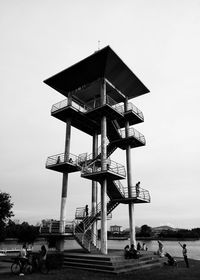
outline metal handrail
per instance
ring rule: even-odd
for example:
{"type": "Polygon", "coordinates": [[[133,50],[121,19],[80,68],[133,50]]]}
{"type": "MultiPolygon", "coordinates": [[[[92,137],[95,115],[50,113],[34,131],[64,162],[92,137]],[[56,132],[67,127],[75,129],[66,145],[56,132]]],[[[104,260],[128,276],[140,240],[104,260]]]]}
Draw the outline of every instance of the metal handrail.
{"type": "MultiPolygon", "coordinates": [[[[76,210],[75,215],[75,219],[84,219],[86,217],[92,217],[96,216],[96,214],[99,214],[101,210],[101,203],[99,203],[95,209],[95,211],[93,211],[91,210],[90,214],[87,216],[86,215],[85,207],[77,207],[76,210]]],[[[108,219],[112,218],[112,214],[111,213],[107,215],[107,218],[110,218],[108,219]]]]}
{"type": "MultiPolygon", "coordinates": [[[[136,189],[136,186],[132,186],[130,192],[131,190],[131,197],[134,198],[138,198],[144,200],[148,202],[150,202],[150,196],[149,191],[146,191],[148,190],[142,188],[136,189]]],[[[124,194],[125,198],[130,198],[129,196],[129,192],[128,188],[124,188],[124,194]]]]}
{"type": "Polygon", "coordinates": [[[146,143],[146,141],[144,135],[142,134],[134,128],[132,127],[130,128],[129,128],[127,132],[128,136],[126,136],[126,130],[124,129],[122,130],[121,128],[120,133],[122,138],[125,138],[133,136],[138,140],[144,144],[146,143]]]}
{"type": "Polygon", "coordinates": [[[58,164],[66,163],[66,162],[73,165],[79,165],[80,161],[79,157],[73,154],[69,153],[60,153],[62,154],[58,154],[51,156],[48,157],[46,163],[46,167],[47,167],[58,164]]]}
{"type": "Polygon", "coordinates": [[[144,120],[144,116],[141,110],[140,110],[134,105],[130,102],[129,103],[128,101],[127,108],[126,112],[131,111],[132,111],[138,115],[142,120],[144,120]]]}
{"type": "Polygon", "coordinates": [[[123,197],[125,197],[125,191],[124,187],[120,181],[119,180],[115,180],[117,181],[114,181],[114,183],[118,190],[119,190],[123,197]]]}
{"type": "Polygon", "coordinates": [[[50,220],[43,223],[41,224],[39,230],[39,232],[43,234],[46,233],[50,233],[48,234],[55,233],[68,233],[73,231],[73,223],[71,220],[70,222],[68,221],[50,220]]]}
{"type": "Polygon", "coordinates": [[[70,103],[68,98],[67,98],[63,100],[59,102],[58,102],[52,106],[51,111],[51,113],[53,113],[57,111],[66,107],[70,106],[83,113],[87,112],[87,106],[81,105],[77,103],[77,102],[73,100],[73,99],[72,97],[72,102],[70,103]]]}
{"type": "Polygon", "coordinates": [[[87,229],[87,230],[83,232],[82,229],[79,228],[76,221],[74,221],[74,225],[73,226],[74,230],[73,232],[76,237],[82,245],[83,247],[89,251],[91,251],[91,244],[98,249],[99,247],[98,240],[98,236],[91,231],[92,230],[87,229]]]}
{"type": "MultiPolygon", "coordinates": [[[[84,104],[80,104],[72,98],[72,102],[70,103],[68,98],[65,99],[52,105],[51,112],[52,113],[53,113],[61,109],[63,109],[66,107],[70,106],[83,113],[85,113],[100,107],[102,106],[101,103],[101,99],[100,97],[96,99],[95,99],[88,103],[84,104]]],[[[111,98],[111,97],[107,95],[106,98],[106,104],[109,105],[115,110],[122,114],[123,114],[123,110],[122,105],[118,105],[116,101],[111,98]]]]}
{"type": "MultiPolygon", "coordinates": [[[[125,167],[123,165],[109,159],[107,159],[107,171],[109,170],[117,174],[125,177],[126,175],[125,167]]],[[[92,164],[88,166],[84,166],[82,169],[82,174],[95,173],[101,172],[102,170],[102,168],[100,167],[96,167],[94,171],[94,168],[93,168],[98,160],[97,158],[92,164]]]]}

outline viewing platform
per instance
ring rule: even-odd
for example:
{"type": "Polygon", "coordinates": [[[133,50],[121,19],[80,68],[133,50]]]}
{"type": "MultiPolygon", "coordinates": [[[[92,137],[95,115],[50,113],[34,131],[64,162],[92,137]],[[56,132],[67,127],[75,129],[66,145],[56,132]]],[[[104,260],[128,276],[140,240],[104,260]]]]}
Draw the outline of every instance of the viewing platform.
{"type": "Polygon", "coordinates": [[[136,128],[130,127],[127,132],[127,135],[125,129],[122,130],[121,128],[119,131],[119,133],[121,137],[118,139],[113,141],[112,144],[114,144],[119,148],[123,150],[124,150],[129,146],[132,148],[141,147],[139,146],[144,146],[146,145],[146,141],[144,135],[135,129],[136,128]]]}
{"type": "Polygon", "coordinates": [[[51,111],[51,115],[64,122],[66,122],[66,119],[69,118],[71,119],[71,125],[76,128],[92,136],[95,130],[97,130],[99,134],[100,132],[100,124],[93,120],[87,117],[85,113],[87,112],[87,110],[85,106],[73,101],[70,103],[68,98],[66,99],[61,101],[53,105],[51,111]]]}
{"type": "Polygon", "coordinates": [[[64,173],[69,173],[76,172],[81,170],[81,166],[79,164],[80,161],[78,156],[71,154],[72,153],[68,154],[61,153],[63,154],[59,154],[51,156],[48,157],[46,163],[46,168],[52,170],[64,173]]]}
{"type": "Polygon", "coordinates": [[[71,124],[78,129],[92,136],[95,129],[100,135],[100,120],[103,115],[107,116],[110,121],[117,120],[119,128],[124,128],[127,120],[129,121],[130,125],[133,125],[144,121],[143,113],[139,110],[136,106],[129,102],[127,107],[127,111],[124,110],[124,104],[121,103],[119,104],[113,99],[109,96],[106,96],[106,104],[102,106],[100,102],[100,97],[90,100],[90,102],[86,103],[76,100],[75,97],[72,97],[72,102],[70,102],[68,98],[57,103],[53,105],[51,111],[51,115],[64,122],[66,122],[66,118],[70,118],[72,122],[71,124]]]}
{"type": "Polygon", "coordinates": [[[110,160],[107,160],[106,170],[102,170],[101,165],[101,161],[102,160],[98,159],[91,164],[82,168],[81,175],[81,177],[92,180],[100,182],[106,177],[109,180],[118,180],[123,179],[126,177],[126,173],[125,168],[124,166],[120,164],[110,160]]]}
{"type": "MultiPolygon", "coordinates": [[[[129,192],[127,186],[126,188],[124,187],[123,186],[120,181],[115,181],[112,183],[114,183],[116,187],[119,191],[121,195],[121,197],[120,198],[119,194],[117,198],[116,196],[112,198],[113,201],[117,201],[123,204],[127,204],[131,202],[136,203],[150,203],[151,199],[150,196],[149,191],[141,187],[138,189],[134,186],[131,187],[130,194],[131,192],[130,198],[129,196],[129,192]]],[[[113,187],[112,189],[114,189],[113,187]]]]}

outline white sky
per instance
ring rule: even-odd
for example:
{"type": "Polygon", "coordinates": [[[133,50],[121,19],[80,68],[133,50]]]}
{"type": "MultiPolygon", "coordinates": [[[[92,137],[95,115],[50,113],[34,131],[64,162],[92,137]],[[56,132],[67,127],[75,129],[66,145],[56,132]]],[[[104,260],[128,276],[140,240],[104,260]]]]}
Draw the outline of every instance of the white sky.
{"type": "MultiPolygon", "coordinates": [[[[200,140],[199,122],[200,116],[200,80],[199,76],[200,54],[200,0],[112,0],[108,1],[86,0],[58,0],[0,0],[0,32],[1,36],[0,53],[0,93],[1,99],[0,122],[1,141],[0,148],[0,189],[11,194],[14,205],[15,218],[32,222],[39,221],[43,218],[59,218],[62,174],[44,169],[47,156],[64,152],[64,144],[65,124],[50,116],[51,105],[66,98],[43,83],[43,80],[81,60],[97,50],[99,39],[102,47],[109,45],[152,92],[131,101],[144,112],[145,122],[135,127],[146,136],[147,146],[132,150],[133,182],[141,181],[141,186],[149,190],[152,198],[152,203],[136,205],[135,210],[137,226],[147,224],[151,226],[170,225],[189,228],[200,226],[199,195],[200,170],[199,166],[200,152],[199,144],[200,140]]],[[[70,174],[68,194],[67,219],[73,219],[76,208],[90,203],[91,181],[80,178],[80,173],[70,174]]],[[[91,138],[73,128],[72,135],[71,153],[77,154],[91,151],[91,138]]],[[[128,206],[121,205],[113,211],[113,219],[109,224],[128,226],[128,206]]],[[[125,153],[117,149],[112,158],[120,163],[125,163],[125,153]]]]}

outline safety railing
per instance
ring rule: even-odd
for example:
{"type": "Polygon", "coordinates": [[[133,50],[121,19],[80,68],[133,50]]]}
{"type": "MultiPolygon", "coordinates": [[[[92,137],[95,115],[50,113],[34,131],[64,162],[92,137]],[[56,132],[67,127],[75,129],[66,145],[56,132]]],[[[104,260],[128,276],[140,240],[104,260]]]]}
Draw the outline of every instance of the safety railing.
{"type": "Polygon", "coordinates": [[[78,104],[78,103],[73,100],[72,101],[71,103],[70,103],[68,98],[65,99],[57,103],[52,106],[51,113],[53,113],[57,111],[66,107],[70,106],[74,108],[79,111],[84,113],[87,112],[87,107],[86,107],[83,105],[78,104]]]}
{"type": "MultiPolygon", "coordinates": [[[[131,194],[132,199],[133,198],[137,198],[145,201],[150,202],[150,196],[149,191],[148,191],[145,189],[141,188],[137,188],[134,186],[132,186],[130,190],[131,194]]],[[[125,198],[130,198],[129,196],[129,192],[128,188],[124,188],[124,192],[125,198]]]]}
{"type": "Polygon", "coordinates": [[[137,115],[143,120],[144,120],[144,116],[141,110],[140,110],[134,105],[130,102],[129,103],[128,101],[127,108],[126,112],[131,111],[132,111],[137,115]]]}
{"type": "MultiPolygon", "coordinates": [[[[125,177],[126,175],[125,167],[122,165],[114,161],[107,159],[106,171],[110,171],[117,174],[125,177]]],[[[84,166],[82,169],[82,174],[96,173],[104,171],[104,169],[103,171],[100,165],[100,167],[96,166],[98,159],[92,163],[92,164],[88,166],[84,166]],[[95,169],[94,167],[95,165],[95,169]]]]}
{"type": "MultiPolygon", "coordinates": [[[[51,113],[58,111],[67,107],[70,106],[83,113],[85,113],[100,107],[102,106],[101,103],[101,99],[99,98],[94,99],[91,101],[85,104],[78,104],[78,102],[73,100],[73,97],[71,102],[70,103],[68,98],[65,99],[53,105],[51,109],[51,113]]],[[[107,96],[106,97],[106,104],[110,105],[112,108],[122,114],[123,113],[123,109],[122,105],[118,105],[116,101],[114,101],[111,97],[107,96]]]]}
{"type": "MultiPolygon", "coordinates": [[[[123,112],[122,105],[120,105],[113,99],[109,96],[107,94],[106,99],[106,104],[111,106],[113,109],[122,114],[123,112]]],[[[85,105],[87,109],[87,111],[89,111],[93,110],[102,106],[101,101],[101,97],[98,97],[87,103],[85,105]]]]}
{"type": "Polygon", "coordinates": [[[73,231],[73,222],[71,221],[64,221],[52,220],[48,220],[50,221],[43,222],[40,226],[39,230],[40,234],[55,234],[72,233],[73,231]]]}
{"type": "Polygon", "coordinates": [[[125,192],[124,187],[120,181],[119,180],[115,180],[117,181],[114,181],[114,183],[118,190],[119,190],[123,197],[125,197],[125,192]]]}
{"type": "MultiPolygon", "coordinates": [[[[79,158],[82,164],[84,163],[84,165],[88,165],[92,163],[89,162],[88,164],[88,161],[92,161],[93,159],[93,153],[88,154],[86,153],[79,155],[79,158]]],[[[100,145],[97,150],[97,155],[99,158],[99,156],[101,152],[101,145],[100,145]]],[[[107,137],[106,139],[106,145],[108,145],[110,143],[107,137]]]]}
{"type": "Polygon", "coordinates": [[[46,167],[50,167],[50,166],[64,163],[68,163],[74,165],[79,165],[80,160],[78,156],[75,155],[70,153],[69,154],[61,153],[63,154],[58,154],[51,156],[48,157],[46,163],[46,167]]]}
{"type": "Polygon", "coordinates": [[[132,137],[132,136],[138,140],[142,143],[145,144],[146,142],[144,135],[142,134],[134,128],[132,127],[128,129],[127,134],[126,136],[126,130],[124,129],[122,130],[121,128],[120,133],[122,138],[132,137]]]}
{"type": "Polygon", "coordinates": [[[87,251],[91,252],[92,247],[98,249],[99,249],[99,245],[100,245],[98,241],[98,236],[95,234],[89,229],[86,230],[80,227],[76,221],[74,221],[73,228],[73,233],[76,239],[82,247],[86,249],[87,251]]]}
{"type": "MultiPolygon", "coordinates": [[[[75,215],[75,219],[85,219],[83,218],[87,217],[85,207],[77,207],[76,210],[75,215]]],[[[91,211],[89,215],[87,216],[93,217],[98,213],[99,213],[101,209],[100,208],[101,204],[102,203],[98,204],[96,209],[94,210],[96,211],[91,211]]],[[[111,213],[107,215],[107,219],[112,219],[112,213],[111,213]]]]}

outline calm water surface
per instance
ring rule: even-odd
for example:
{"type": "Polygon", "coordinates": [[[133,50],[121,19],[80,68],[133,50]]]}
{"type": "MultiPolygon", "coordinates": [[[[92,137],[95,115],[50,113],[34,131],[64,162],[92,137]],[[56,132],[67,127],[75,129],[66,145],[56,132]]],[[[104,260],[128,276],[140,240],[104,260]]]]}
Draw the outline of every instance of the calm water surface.
{"type": "MultiPolygon", "coordinates": [[[[188,256],[190,258],[200,260],[200,240],[196,240],[198,241],[184,241],[180,243],[185,243],[187,244],[188,256]]],[[[182,257],[182,249],[178,243],[177,241],[162,241],[162,242],[164,246],[164,252],[168,252],[169,253],[173,256],[180,257],[182,257]]],[[[128,240],[124,240],[120,241],[116,240],[108,240],[108,249],[123,249],[129,242],[128,240]]],[[[18,243],[14,242],[3,242],[5,243],[0,243],[0,250],[3,249],[20,249],[22,245],[18,243]]],[[[80,248],[79,244],[74,240],[66,240],[65,243],[65,249],[75,249],[80,248]]],[[[145,242],[148,248],[148,250],[157,252],[156,251],[158,250],[158,246],[157,241],[154,240],[150,241],[146,241],[145,239],[144,243],[145,242]]],[[[40,250],[41,245],[46,243],[45,242],[37,241],[39,242],[35,242],[32,249],[36,251],[40,250]]],[[[143,243],[143,241],[139,239],[140,243],[143,243]]]]}

